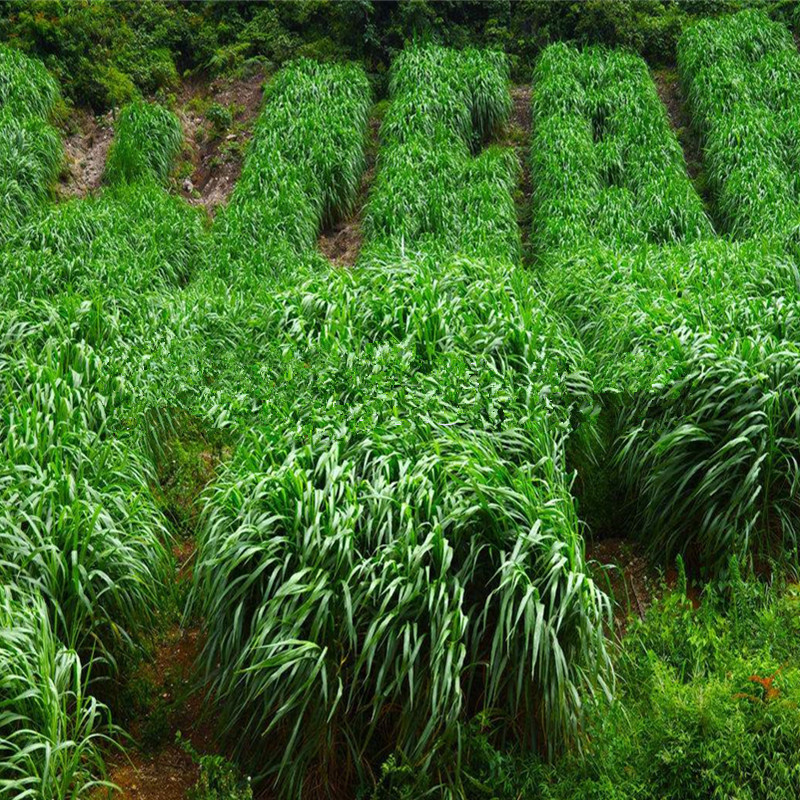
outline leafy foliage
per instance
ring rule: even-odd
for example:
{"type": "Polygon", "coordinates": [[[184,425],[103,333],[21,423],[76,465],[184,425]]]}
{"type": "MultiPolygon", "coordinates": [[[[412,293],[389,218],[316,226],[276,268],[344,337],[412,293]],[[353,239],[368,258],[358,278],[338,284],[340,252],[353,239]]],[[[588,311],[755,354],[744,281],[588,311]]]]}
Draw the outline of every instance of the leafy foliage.
{"type": "Polygon", "coordinates": [[[68,800],[103,785],[104,767],[99,748],[115,730],[110,725],[107,709],[86,692],[88,676],[75,652],[65,648],[52,631],[45,604],[5,586],[0,594],[0,796],[5,798],[34,796],[68,800]]]}
{"type": "MultiPolygon", "coordinates": [[[[89,680],[114,674],[118,657],[132,654],[158,621],[170,590],[172,562],[165,525],[149,488],[154,476],[143,449],[138,400],[153,379],[146,353],[163,335],[163,293],[178,286],[202,260],[204,229],[197,215],[163,192],[153,179],[108,188],[98,196],[40,209],[9,235],[0,253],[0,393],[4,399],[0,420],[0,580],[21,596],[0,627],[2,635],[32,662],[9,661],[0,695],[8,712],[2,724],[2,796],[18,797],[26,791],[51,798],[85,795],[103,768],[95,739],[107,728],[107,712],[91,695],[89,680]]],[[[151,140],[129,141],[129,151],[144,152],[151,140]]],[[[135,139],[152,133],[127,127],[123,135],[135,139]]]]}

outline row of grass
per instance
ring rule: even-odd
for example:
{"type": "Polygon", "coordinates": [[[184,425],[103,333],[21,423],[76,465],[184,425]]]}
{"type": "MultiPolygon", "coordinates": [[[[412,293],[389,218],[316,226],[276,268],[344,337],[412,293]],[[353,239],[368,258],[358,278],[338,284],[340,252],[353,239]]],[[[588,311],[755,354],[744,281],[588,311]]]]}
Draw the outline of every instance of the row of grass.
{"type": "MultiPolygon", "coordinates": [[[[796,493],[799,479],[797,377],[800,364],[794,330],[796,281],[791,262],[780,251],[755,242],[732,243],[708,238],[709,227],[696,196],[664,213],[681,218],[693,207],[694,224],[673,228],[669,246],[659,246],[663,237],[631,247],[648,229],[630,202],[621,202],[614,212],[619,236],[595,225],[583,242],[567,249],[570,226],[585,227],[594,217],[572,212],[584,170],[570,167],[575,150],[569,130],[558,140],[549,131],[563,127],[563,102],[556,63],[584,62],[583,72],[598,76],[589,93],[611,94],[616,127],[626,128],[633,144],[623,152],[620,174],[630,171],[626,153],[636,153],[643,120],[658,116],[661,145],[649,139],[648,150],[672,154],[676,190],[656,195],[672,203],[692,190],[687,178],[676,169],[680,150],[665,120],[643,62],[634,68],[629,55],[592,50],[580,53],[558,44],[543,54],[537,74],[532,165],[536,225],[533,230],[553,308],[570,316],[592,357],[596,393],[603,399],[607,447],[594,456],[598,470],[584,454],[590,483],[608,477],[608,494],[597,501],[605,509],[618,491],[629,501],[615,518],[600,509],[599,521],[611,527],[629,525],[660,561],[681,554],[710,574],[724,570],[732,553],[742,558],[776,556],[796,547],[799,517],[796,493]],[[602,75],[623,71],[637,80],[602,82],[602,75]],[[624,98],[617,95],[621,85],[630,87],[624,98]]],[[[573,128],[586,138],[585,121],[576,117],[573,128]]]]}
{"type": "MultiPolygon", "coordinates": [[[[602,632],[608,602],[586,574],[583,544],[564,465],[563,442],[587,385],[580,349],[545,308],[530,277],[515,267],[520,242],[511,194],[518,166],[503,152],[470,154],[509,109],[506,67],[498,55],[413,47],[399,57],[391,75],[395,92],[381,134],[378,174],[365,212],[367,237],[361,259],[353,270],[339,270],[315,256],[293,260],[290,281],[280,272],[285,263],[259,257],[232,275],[243,287],[193,301],[207,310],[203,351],[191,343],[189,361],[210,380],[203,396],[217,421],[232,421],[243,437],[230,463],[206,498],[194,573],[193,608],[205,618],[208,637],[201,659],[222,724],[245,758],[286,797],[311,789],[336,793],[376,779],[378,765],[392,753],[457,790],[461,734],[471,716],[483,710],[500,738],[556,751],[575,734],[585,690],[600,686],[608,666],[602,632]],[[419,196],[433,199],[441,191],[443,213],[428,211],[419,196]],[[207,357],[229,351],[208,375],[207,357]],[[396,105],[410,115],[405,134],[396,105]]],[[[254,180],[278,158],[256,145],[245,169],[254,180]]],[[[295,106],[292,135],[303,138],[306,106],[295,106]]],[[[263,126],[283,118],[270,110],[281,99],[268,95],[263,126]]],[[[308,118],[337,105],[316,99],[308,118]]],[[[298,149],[288,136],[275,137],[275,147],[298,149]]]]}
{"type": "Polygon", "coordinates": [[[321,227],[351,211],[365,165],[365,140],[370,91],[365,72],[352,65],[327,65],[300,58],[276,75],[265,88],[265,109],[257,121],[244,168],[228,204],[215,225],[215,237],[219,243],[216,272],[227,275],[231,281],[242,280],[241,271],[263,280],[270,269],[279,270],[313,252],[321,227]]]}
{"type": "Polygon", "coordinates": [[[10,233],[0,253],[0,433],[0,582],[10,588],[0,638],[4,676],[0,692],[0,771],[3,796],[75,797],[85,795],[103,771],[99,745],[110,729],[107,709],[92,696],[107,690],[121,663],[136,654],[170,600],[172,563],[168,532],[150,490],[155,476],[142,448],[139,399],[154,380],[146,354],[163,335],[168,297],[204,259],[204,228],[198,216],[158,186],[176,149],[177,120],[159,108],[143,104],[122,113],[112,149],[106,188],[96,196],[41,209],[10,233]]]}
{"type": "Polygon", "coordinates": [[[795,236],[800,215],[800,154],[796,133],[800,120],[800,57],[793,36],[784,25],[771,21],[763,11],[751,10],[717,20],[706,20],[688,29],[681,38],[678,50],[678,64],[681,82],[689,103],[693,121],[702,139],[706,166],[714,196],[716,214],[723,230],[737,240],[758,236],[795,236]]]}
{"type": "Polygon", "coordinates": [[[29,58],[16,50],[0,45],[0,242],[27,217],[47,200],[60,170],[63,159],[63,149],[58,133],[47,122],[59,98],[58,88],[55,81],[40,62],[29,58]]]}
{"type": "Polygon", "coordinates": [[[512,193],[518,177],[519,166],[511,150],[490,146],[473,157],[473,151],[509,112],[508,67],[500,53],[449,50],[445,48],[412,48],[403,53],[390,79],[392,101],[381,128],[381,144],[377,177],[365,212],[364,229],[370,247],[382,247],[388,252],[410,252],[431,248],[474,255],[487,253],[509,262],[519,258],[520,245],[512,193]]]}
{"type": "Polygon", "coordinates": [[[668,119],[644,61],[636,55],[593,48],[580,51],[563,43],[546,48],[535,69],[532,104],[537,138],[531,152],[533,173],[533,229],[539,249],[574,248],[589,241],[629,248],[708,239],[712,232],[701,201],[687,176],[681,147],[670,130],[668,119]]]}

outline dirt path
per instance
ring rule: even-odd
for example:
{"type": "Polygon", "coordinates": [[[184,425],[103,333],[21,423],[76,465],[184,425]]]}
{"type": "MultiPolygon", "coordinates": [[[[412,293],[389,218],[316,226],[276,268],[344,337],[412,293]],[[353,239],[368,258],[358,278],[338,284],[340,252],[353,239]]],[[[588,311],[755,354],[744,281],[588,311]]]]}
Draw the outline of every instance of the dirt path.
{"type": "Polygon", "coordinates": [[[683,149],[688,174],[697,187],[703,176],[703,157],[700,142],[692,128],[687,106],[680,84],[676,70],[672,69],[653,70],[652,74],[660,99],[666,108],[670,123],[683,149]]]}
{"type": "Polygon", "coordinates": [[[76,110],[70,121],[75,131],[64,137],[64,147],[66,155],[66,168],[57,190],[60,199],[67,200],[73,197],[83,197],[99,188],[105,166],[107,153],[113,136],[113,121],[110,113],[99,117],[94,116],[86,110],[76,110]]]}
{"type": "Polygon", "coordinates": [[[380,120],[372,116],[369,121],[368,142],[366,149],[366,168],[361,181],[353,212],[346,218],[338,221],[332,226],[322,231],[318,239],[318,249],[333,265],[341,267],[353,267],[358,259],[363,241],[362,224],[363,213],[375,175],[379,137],[380,120]]]}
{"type": "MultiPolygon", "coordinates": [[[[174,739],[178,730],[201,752],[214,752],[213,737],[209,729],[201,725],[201,699],[191,693],[193,677],[192,668],[198,645],[199,632],[197,628],[184,630],[175,625],[158,645],[153,663],[144,670],[146,677],[152,681],[157,693],[152,710],[131,724],[129,733],[139,742],[151,735],[163,735],[164,743],[151,748],[127,747],[125,753],[112,754],[107,761],[109,780],[121,790],[113,795],[116,800],[184,800],[188,791],[198,781],[199,769],[191,757],[174,739]]],[[[95,800],[106,797],[105,793],[97,793],[95,800]]]]}
{"type": "MultiPolygon", "coordinates": [[[[151,655],[128,678],[120,704],[129,703],[119,711],[128,718],[123,727],[131,742],[122,742],[125,753],[112,749],[107,754],[108,779],[121,790],[111,795],[115,800],[185,800],[189,789],[196,785],[200,772],[198,765],[175,737],[178,732],[202,755],[223,753],[214,733],[214,719],[205,713],[204,691],[195,672],[195,662],[203,641],[202,624],[196,619],[183,624],[184,600],[191,579],[196,549],[194,534],[198,520],[198,498],[205,487],[214,480],[221,464],[231,456],[232,448],[208,440],[199,424],[188,418],[180,418],[175,421],[179,432],[165,445],[164,455],[156,469],[158,481],[151,488],[175,535],[173,547],[176,569],[174,578],[178,603],[171,613],[173,621],[154,644],[151,655]]],[[[103,789],[93,795],[92,800],[107,800],[109,793],[103,789]]]]}
{"type": "Polygon", "coordinates": [[[531,96],[531,87],[527,85],[514,85],[510,90],[512,101],[511,113],[508,121],[496,134],[490,143],[501,146],[514,148],[521,166],[521,177],[515,195],[515,201],[523,248],[523,258],[527,262],[528,243],[530,234],[532,185],[530,176],[529,149],[532,129],[531,96]]]}

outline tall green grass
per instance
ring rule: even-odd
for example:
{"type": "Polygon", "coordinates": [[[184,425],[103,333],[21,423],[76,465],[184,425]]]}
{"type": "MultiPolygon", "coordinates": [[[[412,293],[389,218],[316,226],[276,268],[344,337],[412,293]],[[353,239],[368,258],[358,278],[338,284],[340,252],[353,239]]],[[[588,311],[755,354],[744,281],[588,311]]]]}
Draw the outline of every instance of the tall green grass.
{"type": "Polygon", "coordinates": [[[534,109],[536,134],[532,148],[532,178],[535,186],[533,239],[538,246],[553,308],[565,311],[577,327],[592,359],[595,390],[604,398],[610,441],[596,457],[600,473],[617,469],[615,480],[631,503],[621,514],[659,560],[682,554],[710,574],[725,569],[732,552],[740,557],[777,557],[796,549],[798,528],[798,409],[796,383],[800,360],[795,337],[797,271],[780,250],[754,242],[735,245],[707,237],[710,228],[696,194],[689,203],[674,206],[691,187],[685,175],[679,176],[679,150],[643,65],[626,73],[638,76],[638,97],[632,82],[629,99],[612,101],[616,126],[626,128],[632,144],[620,151],[620,176],[634,168],[627,155],[639,153],[640,141],[652,152],[673,153],[671,172],[680,191],[653,195],[664,207],[660,218],[681,217],[694,207],[694,222],[675,227],[664,248],[661,236],[650,242],[628,194],[617,194],[612,230],[591,211],[596,183],[582,190],[587,173],[581,164],[602,163],[605,138],[593,143],[583,124],[583,150],[573,147],[572,135],[552,138],[550,130],[565,127],[565,103],[579,102],[581,83],[568,87],[562,62],[579,64],[598,81],[589,85],[588,93],[616,90],[620,82],[603,83],[603,75],[614,74],[605,62],[627,63],[632,57],[589,50],[582,53],[557,45],[545,52],[538,69],[534,109]],[[659,118],[660,149],[643,134],[641,119],[659,118]],[[584,232],[581,246],[569,238],[571,229],[584,232]]]}
{"type": "Polygon", "coordinates": [[[175,158],[181,148],[183,136],[178,118],[172,113],[159,105],[142,101],[136,101],[124,106],[116,125],[114,139],[108,153],[104,177],[108,183],[113,184],[153,179],[162,184],[166,182],[175,158]]]}
{"type": "Polygon", "coordinates": [[[46,122],[59,96],[57,84],[41,63],[5,46],[0,44],[0,245],[11,231],[47,200],[52,186],[58,175],[63,159],[63,150],[58,133],[46,122]]]}
{"type": "Polygon", "coordinates": [[[219,242],[217,271],[229,270],[227,277],[238,280],[237,271],[255,272],[259,279],[286,268],[286,264],[312,253],[321,228],[332,220],[348,213],[354,202],[365,164],[364,149],[370,98],[369,84],[363,70],[353,65],[322,64],[306,59],[299,59],[276,75],[265,88],[264,109],[257,122],[243,170],[228,204],[215,225],[215,237],[219,242]]]}
{"type": "Polygon", "coordinates": [[[101,748],[115,731],[110,723],[107,709],[87,692],[88,675],[76,653],[66,648],[53,633],[44,602],[22,596],[5,586],[0,593],[0,796],[5,798],[44,797],[62,800],[82,797],[105,784],[101,748]]]}
{"type": "Polygon", "coordinates": [[[582,52],[564,43],[546,48],[535,69],[532,105],[536,122],[535,139],[531,151],[533,182],[533,232],[538,249],[575,248],[587,242],[599,242],[616,247],[632,248],[709,238],[712,230],[701,201],[687,176],[681,148],[670,129],[667,115],[643,59],[632,54],[589,47],[582,52]]]}
{"type": "Polygon", "coordinates": [[[1,45],[0,50],[0,112],[20,120],[31,118],[47,118],[59,98],[59,91],[57,83],[40,61],[33,59],[6,45],[1,45]]]}
{"type": "Polygon", "coordinates": [[[513,195],[520,169],[512,151],[489,147],[473,158],[472,150],[507,117],[510,107],[507,62],[497,52],[457,51],[439,47],[411,47],[398,56],[389,82],[394,96],[382,125],[378,171],[365,212],[364,231],[371,247],[383,247],[388,251],[409,253],[432,247],[472,255],[487,253],[507,261],[519,258],[520,246],[513,195]]]}
{"type": "Polygon", "coordinates": [[[678,62],[682,85],[688,99],[693,120],[703,140],[705,162],[715,199],[716,213],[724,230],[736,239],[762,236],[795,238],[800,211],[799,156],[796,133],[800,118],[800,55],[790,31],[758,10],[749,10],[717,20],[708,19],[688,29],[679,41],[678,62]]]}
{"type": "MultiPolygon", "coordinates": [[[[352,791],[358,779],[371,783],[379,762],[394,752],[459,795],[464,793],[458,761],[463,724],[481,709],[505,730],[506,740],[556,750],[573,736],[580,722],[582,700],[608,676],[602,629],[608,601],[588,577],[562,449],[575,407],[587,399],[581,350],[543,306],[531,279],[512,262],[520,247],[510,192],[517,167],[506,153],[472,156],[470,150],[508,110],[505,66],[496,56],[414,48],[397,61],[390,81],[397,93],[382,128],[378,175],[367,205],[367,242],[357,267],[343,271],[312,257],[282,278],[246,279],[248,303],[230,293],[216,306],[211,338],[218,353],[236,343],[228,361],[252,364],[247,370],[216,372],[208,397],[218,420],[235,420],[243,438],[234,457],[206,498],[194,575],[193,606],[207,621],[208,639],[201,660],[224,729],[283,796],[352,791]],[[447,179],[445,204],[458,203],[457,232],[425,210],[418,193],[435,191],[438,179],[447,179]],[[462,102],[492,86],[504,95],[448,112],[450,87],[472,85],[476,62],[483,64],[475,89],[458,89],[462,102]],[[439,138],[400,133],[395,102],[416,112],[408,127],[439,131],[439,138]],[[397,224],[384,212],[392,200],[413,210],[397,224]],[[460,186],[449,178],[453,162],[460,186]]],[[[251,152],[252,170],[273,161],[257,147],[251,152]]],[[[305,105],[294,109],[300,135],[305,105]]]]}
{"type": "MultiPolygon", "coordinates": [[[[113,675],[120,657],[135,654],[170,602],[172,563],[168,531],[150,489],[156,478],[144,451],[144,399],[157,379],[151,359],[168,336],[170,298],[207,256],[206,233],[197,213],[163,191],[156,181],[167,173],[170,145],[136,175],[131,171],[96,196],[53,206],[43,203],[13,226],[0,249],[0,580],[15,592],[0,626],[0,638],[7,646],[0,691],[0,796],[74,797],[86,795],[102,771],[99,734],[108,732],[107,712],[92,696],[97,678],[113,675]]],[[[158,148],[156,132],[146,125],[131,125],[131,116],[123,111],[113,150],[152,155],[158,148]]],[[[164,111],[144,110],[174,133],[178,120],[164,111]]]]}
{"type": "MultiPolygon", "coordinates": [[[[0,549],[3,577],[46,598],[55,630],[65,643],[85,654],[95,649],[109,657],[131,646],[156,620],[166,592],[171,561],[166,530],[148,486],[155,480],[140,448],[139,402],[155,379],[147,355],[164,335],[166,299],[204,259],[205,233],[197,214],[170,197],[151,178],[144,179],[104,190],[99,196],[52,207],[15,233],[0,256],[0,388],[4,401],[0,419],[0,549]]],[[[144,153],[158,148],[152,128],[129,124],[132,117],[124,109],[113,149],[144,153]]],[[[166,111],[136,111],[153,115],[171,130],[177,129],[177,119],[166,111]]]]}

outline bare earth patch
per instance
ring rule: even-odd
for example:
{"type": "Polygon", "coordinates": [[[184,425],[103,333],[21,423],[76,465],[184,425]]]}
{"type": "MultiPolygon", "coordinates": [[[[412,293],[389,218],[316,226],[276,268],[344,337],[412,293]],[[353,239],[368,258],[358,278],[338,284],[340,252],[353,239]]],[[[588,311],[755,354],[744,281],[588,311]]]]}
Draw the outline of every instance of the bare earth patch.
{"type": "MultiPolygon", "coordinates": [[[[157,647],[153,661],[142,669],[142,675],[151,681],[158,691],[159,708],[169,708],[168,742],[154,751],[146,752],[136,747],[126,746],[126,753],[110,752],[107,759],[108,779],[120,789],[111,796],[122,800],[184,800],[188,789],[196,783],[199,772],[191,757],[173,740],[178,729],[201,752],[214,752],[213,736],[202,720],[202,699],[193,691],[193,665],[199,645],[199,632],[197,628],[183,630],[175,625],[157,647]]],[[[149,721],[146,716],[136,720],[130,732],[134,739],[139,739],[149,721]]],[[[93,800],[104,800],[108,795],[106,789],[95,792],[93,800]]]]}
{"type": "Polygon", "coordinates": [[[702,159],[702,151],[699,140],[692,129],[685,98],[681,89],[677,73],[673,68],[669,70],[655,70],[652,74],[660,99],[666,108],[671,125],[683,149],[688,172],[694,182],[703,170],[702,159]]]}
{"type": "Polygon", "coordinates": [[[246,145],[252,135],[252,125],[260,112],[265,76],[259,72],[245,80],[220,79],[207,83],[197,79],[184,84],[178,99],[178,115],[181,121],[193,168],[192,174],[181,183],[180,190],[189,203],[203,206],[213,215],[217,207],[225,203],[233,190],[241,172],[246,145]],[[211,123],[197,111],[198,105],[216,103],[236,110],[230,130],[217,135],[211,123]]]}
{"type": "Polygon", "coordinates": [[[643,619],[656,591],[659,577],[644,554],[643,550],[639,544],[629,539],[606,538],[587,545],[587,561],[591,563],[593,574],[598,585],[611,597],[614,610],[614,627],[618,635],[624,633],[628,620],[633,616],[643,619]]]}
{"type": "Polygon", "coordinates": [[[73,197],[83,197],[99,188],[105,167],[107,154],[113,135],[113,121],[110,113],[97,118],[85,110],[76,110],[73,115],[73,124],[77,127],[77,131],[65,137],[64,142],[66,157],[66,170],[58,189],[60,199],[69,199],[73,197]]]}
{"type": "MultiPolygon", "coordinates": [[[[246,79],[218,79],[210,83],[201,78],[191,79],[183,84],[178,93],[176,112],[181,122],[185,139],[185,155],[190,163],[190,174],[184,174],[178,183],[178,190],[190,204],[204,206],[212,216],[217,207],[227,201],[240,175],[246,146],[252,134],[252,126],[260,110],[265,76],[258,73],[246,79]],[[233,122],[229,129],[219,133],[198,109],[215,102],[233,111],[233,122]]],[[[58,192],[60,199],[86,196],[100,187],[110,144],[114,133],[112,113],[94,117],[89,110],[79,109],[73,112],[71,122],[76,131],[65,137],[66,167],[58,192]]]]}

